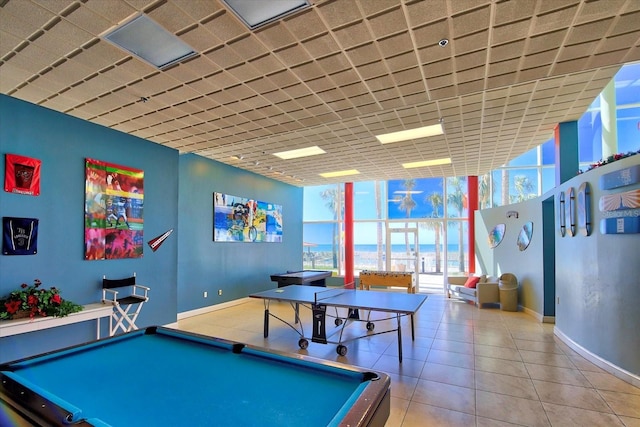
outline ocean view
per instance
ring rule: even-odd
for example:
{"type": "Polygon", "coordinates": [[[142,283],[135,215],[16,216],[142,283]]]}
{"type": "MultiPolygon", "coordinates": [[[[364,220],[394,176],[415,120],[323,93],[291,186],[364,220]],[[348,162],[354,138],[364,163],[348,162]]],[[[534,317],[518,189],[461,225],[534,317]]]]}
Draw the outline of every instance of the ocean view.
{"type": "MultiPolygon", "coordinates": [[[[303,260],[305,268],[333,268],[333,258],[332,245],[304,246],[303,260]]],[[[362,270],[366,269],[375,270],[380,268],[378,262],[377,245],[373,244],[358,244],[354,246],[354,266],[356,270],[362,270]]],[[[419,245],[419,253],[418,266],[419,272],[425,273],[436,272],[435,245],[431,244],[419,245]]],[[[391,271],[400,271],[411,270],[414,268],[408,265],[414,262],[406,258],[406,248],[405,244],[395,244],[391,246],[392,251],[391,262],[391,271]]],[[[459,271],[458,244],[450,244],[448,247],[448,260],[449,268],[455,271],[459,271]]],[[[382,249],[382,259],[383,263],[382,270],[387,268],[383,265],[386,261],[386,248],[383,244],[382,249]]],[[[441,257],[444,259],[444,247],[442,247],[441,257]]],[[[465,253],[465,265],[469,264],[465,253]]],[[[441,271],[445,266],[441,265],[441,271]]]]}

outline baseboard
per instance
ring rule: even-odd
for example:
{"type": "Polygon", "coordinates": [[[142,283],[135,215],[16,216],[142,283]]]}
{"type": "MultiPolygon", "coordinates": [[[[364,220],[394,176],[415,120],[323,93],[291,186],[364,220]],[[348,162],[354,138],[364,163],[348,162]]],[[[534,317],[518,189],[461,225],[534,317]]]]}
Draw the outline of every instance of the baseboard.
{"type": "Polygon", "coordinates": [[[235,300],[230,301],[201,308],[179,313],[177,315],[177,320],[180,320],[195,316],[204,314],[227,308],[246,303],[251,299],[246,297],[235,300]]]}
{"type": "Polygon", "coordinates": [[[543,316],[539,313],[533,310],[526,307],[520,306],[519,305],[519,309],[526,314],[527,314],[533,317],[539,322],[543,322],[543,316]]]}
{"type": "Polygon", "coordinates": [[[608,361],[592,353],[575,342],[561,331],[556,325],[554,328],[554,334],[564,343],[583,357],[592,363],[620,379],[636,387],[640,387],[640,377],[619,367],[608,361]]]}
{"type": "Polygon", "coordinates": [[[543,316],[542,320],[542,324],[543,323],[555,324],[555,316],[543,316]]]}

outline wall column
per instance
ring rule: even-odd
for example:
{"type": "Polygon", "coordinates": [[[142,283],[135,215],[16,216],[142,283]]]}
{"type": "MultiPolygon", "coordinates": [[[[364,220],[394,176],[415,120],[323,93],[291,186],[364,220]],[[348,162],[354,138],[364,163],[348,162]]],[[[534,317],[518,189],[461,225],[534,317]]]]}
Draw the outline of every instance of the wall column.
{"type": "Polygon", "coordinates": [[[353,221],[354,217],[353,194],[353,183],[345,183],[345,198],[344,196],[345,204],[344,230],[345,232],[345,268],[344,283],[346,288],[355,288],[354,273],[354,256],[353,221]]]}
{"type": "Polygon", "coordinates": [[[556,178],[555,183],[556,187],[576,176],[579,170],[578,152],[578,132],[577,121],[559,123],[555,128],[555,152],[556,156],[555,169],[555,174],[556,178]]]}
{"type": "Polygon", "coordinates": [[[469,270],[469,275],[475,274],[475,213],[478,209],[478,176],[468,176],[467,180],[468,186],[468,248],[469,270]]]}
{"type": "Polygon", "coordinates": [[[606,159],[610,156],[616,155],[618,150],[617,131],[617,118],[616,105],[615,82],[613,78],[604,88],[600,95],[600,102],[602,129],[602,158],[606,159]]]}

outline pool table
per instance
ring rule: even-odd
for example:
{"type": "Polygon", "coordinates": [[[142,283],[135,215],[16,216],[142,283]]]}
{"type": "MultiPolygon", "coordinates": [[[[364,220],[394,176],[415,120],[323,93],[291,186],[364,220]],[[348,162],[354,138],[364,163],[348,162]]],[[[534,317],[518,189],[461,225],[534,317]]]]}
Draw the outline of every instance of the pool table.
{"type": "Polygon", "coordinates": [[[295,285],[326,286],[326,278],[332,276],[332,271],[314,270],[303,270],[301,271],[290,271],[286,273],[276,274],[271,275],[271,281],[277,282],[279,288],[284,286],[295,285]]]}
{"type": "Polygon", "coordinates": [[[289,354],[162,327],[149,327],[120,335],[25,359],[0,365],[0,410],[7,405],[35,424],[60,426],[75,423],[86,426],[224,426],[317,426],[360,425],[383,426],[389,416],[390,380],[387,375],[296,354],[289,354]]]}

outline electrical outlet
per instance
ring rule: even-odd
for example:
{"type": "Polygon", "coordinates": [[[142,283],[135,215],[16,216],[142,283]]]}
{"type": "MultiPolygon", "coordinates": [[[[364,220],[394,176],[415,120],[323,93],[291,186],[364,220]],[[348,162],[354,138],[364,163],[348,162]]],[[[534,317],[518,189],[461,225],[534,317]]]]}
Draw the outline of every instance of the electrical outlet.
{"type": "Polygon", "coordinates": [[[203,296],[205,298],[207,298],[208,294],[208,292],[206,291],[204,291],[203,296]]]}
{"type": "Polygon", "coordinates": [[[223,293],[222,289],[219,289],[218,291],[218,295],[221,296],[223,295],[223,293]]]}

